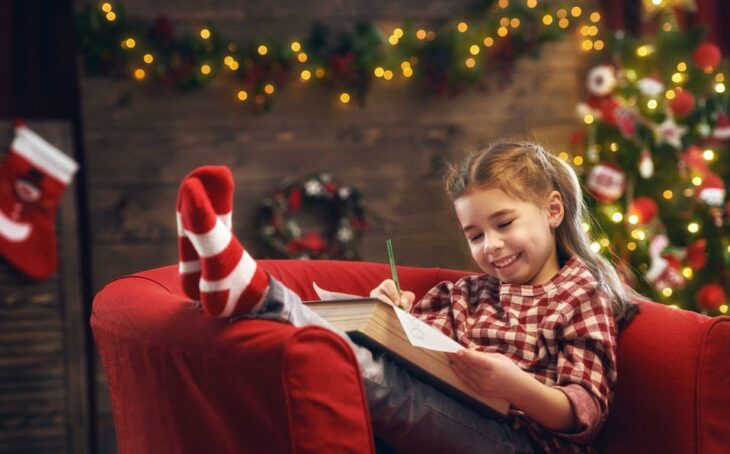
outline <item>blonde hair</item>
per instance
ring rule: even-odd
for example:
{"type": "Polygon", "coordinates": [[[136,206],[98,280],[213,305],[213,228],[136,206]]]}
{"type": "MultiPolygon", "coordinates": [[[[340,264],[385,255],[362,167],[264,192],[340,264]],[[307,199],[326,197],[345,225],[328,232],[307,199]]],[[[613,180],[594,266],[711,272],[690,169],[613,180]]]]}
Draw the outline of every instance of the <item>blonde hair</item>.
{"type": "Polygon", "coordinates": [[[615,269],[607,259],[590,248],[589,239],[583,229],[583,223],[587,218],[587,212],[580,183],[573,169],[559,158],[547,152],[538,144],[526,142],[499,142],[491,145],[482,151],[469,155],[459,167],[449,166],[445,179],[445,190],[453,201],[475,189],[496,188],[516,198],[540,205],[550,191],[555,190],[560,193],[564,207],[564,219],[556,229],[556,241],[558,257],[561,264],[574,255],[578,257],[592,273],[611,298],[613,314],[618,325],[628,321],[639,311],[635,302],[644,298],[632,289],[624,285],[615,269]]]}

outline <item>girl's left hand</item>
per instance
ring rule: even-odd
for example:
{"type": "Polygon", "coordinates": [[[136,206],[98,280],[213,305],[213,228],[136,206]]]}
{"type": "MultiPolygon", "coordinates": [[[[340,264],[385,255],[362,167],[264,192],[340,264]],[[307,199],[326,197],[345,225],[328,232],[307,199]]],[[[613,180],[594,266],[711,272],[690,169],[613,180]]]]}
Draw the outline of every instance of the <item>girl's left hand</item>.
{"type": "Polygon", "coordinates": [[[510,358],[498,353],[487,353],[464,349],[448,354],[452,368],[458,377],[479,393],[487,396],[501,398],[511,401],[511,397],[518,389],[526,374],[510,358]]]}

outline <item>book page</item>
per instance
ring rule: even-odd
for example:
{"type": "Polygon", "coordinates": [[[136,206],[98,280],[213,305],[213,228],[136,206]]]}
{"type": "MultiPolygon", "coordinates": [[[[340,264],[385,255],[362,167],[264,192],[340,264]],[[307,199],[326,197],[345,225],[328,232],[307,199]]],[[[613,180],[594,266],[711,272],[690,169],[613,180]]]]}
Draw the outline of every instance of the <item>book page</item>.
{"type": "Polygon", "coordinates": [[[313,287],[316,293],[321,300],[335,300],[356,299],[363,298],[363,296],[349,294],[345,293],[326,290],[318,286],[316,282],[312,282],[313,287]]]}
{"type": "Polygon", "coordinates": [[[464,348],[453,339],[401,309],[392,305],[410,342],[414,346],[442,352],[455,352],[464,348]]]}

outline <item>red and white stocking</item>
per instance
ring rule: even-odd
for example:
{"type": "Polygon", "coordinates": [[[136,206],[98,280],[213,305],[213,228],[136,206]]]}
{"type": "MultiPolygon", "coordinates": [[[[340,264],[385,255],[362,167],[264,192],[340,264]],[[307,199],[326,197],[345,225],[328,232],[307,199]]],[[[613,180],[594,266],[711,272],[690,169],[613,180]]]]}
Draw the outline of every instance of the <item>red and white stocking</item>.
{"type": "Polygon", "coordinates": [[[69,184],[78,167],[76,162],[24,125],[18,125],[15,130],[15,136],[9,153],[0,165],[0,254],[17,269],[27,276],[38,280],[50,277],[57,270],[58,260],[55,223],[57,206],[62,193],[69,184]]]}

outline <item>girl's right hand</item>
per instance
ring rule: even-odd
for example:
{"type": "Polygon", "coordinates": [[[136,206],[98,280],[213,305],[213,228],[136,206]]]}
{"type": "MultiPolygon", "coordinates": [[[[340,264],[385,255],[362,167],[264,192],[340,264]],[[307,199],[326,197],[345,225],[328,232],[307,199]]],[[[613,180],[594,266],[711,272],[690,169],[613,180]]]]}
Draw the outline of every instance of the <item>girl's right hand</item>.
{"type": "Polygon", "coordinates": [[[399,299],[396,284],[392,279],[387,279],[370,292],[370,297],[375,298],[403,309],[409,313],[415,299],[415,293],[408,291],[402,291],[399,299]]]}

